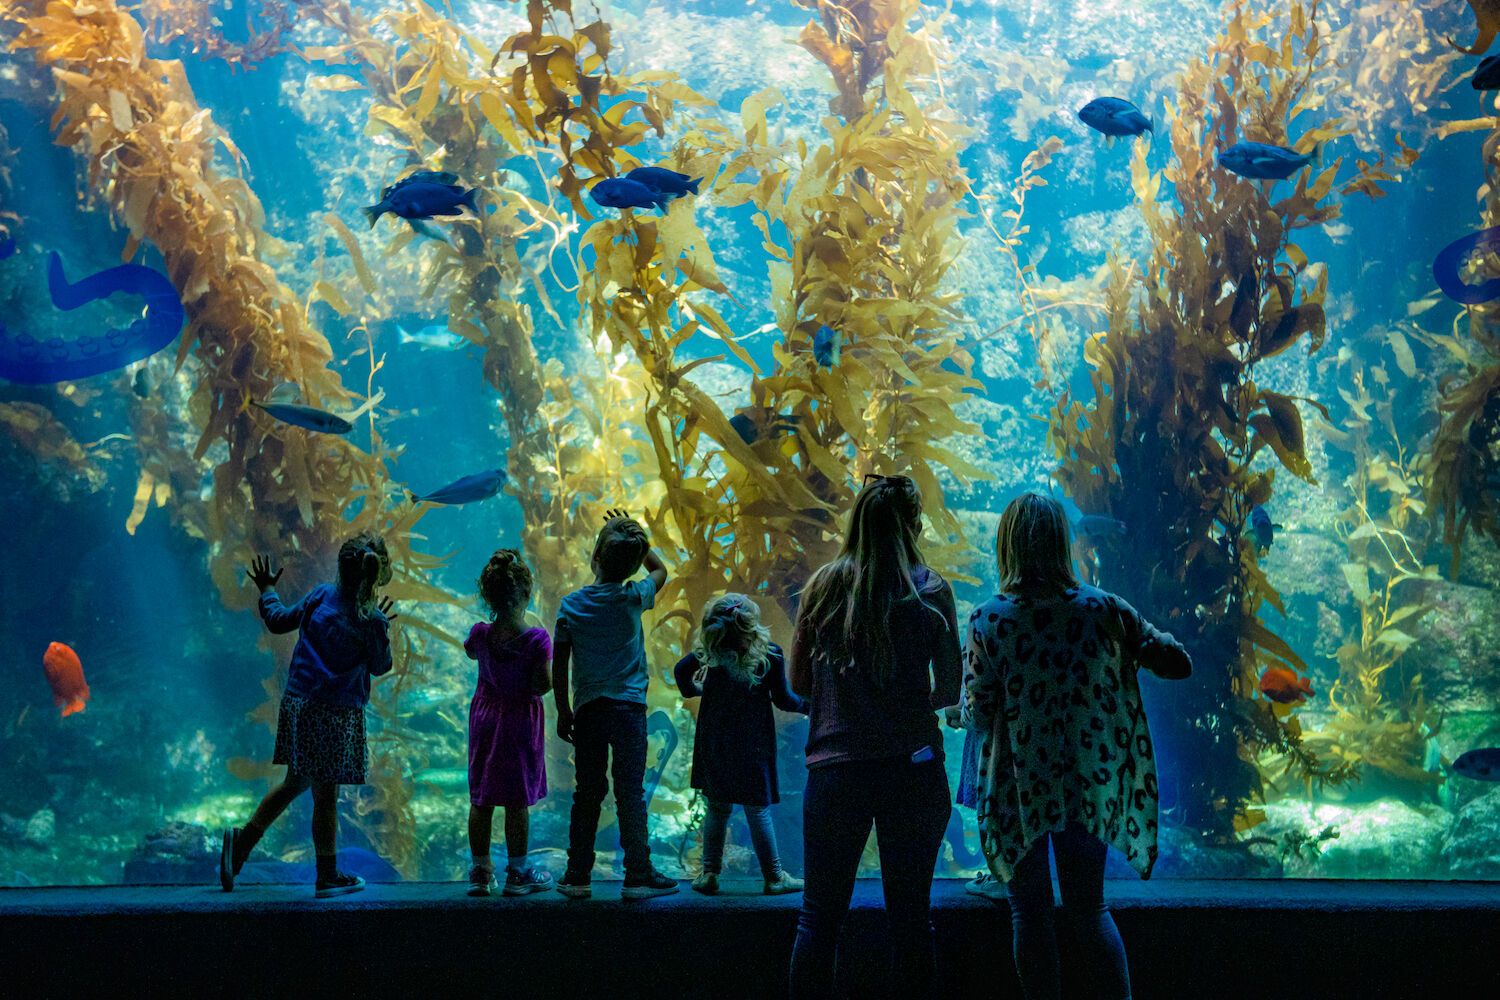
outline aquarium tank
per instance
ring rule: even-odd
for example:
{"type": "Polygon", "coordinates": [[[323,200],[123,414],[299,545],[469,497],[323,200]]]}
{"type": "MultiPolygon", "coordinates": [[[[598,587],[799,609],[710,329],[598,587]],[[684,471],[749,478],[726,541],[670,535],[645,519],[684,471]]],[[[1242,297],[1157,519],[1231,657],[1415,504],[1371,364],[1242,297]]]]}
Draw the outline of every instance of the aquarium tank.
{"type": "MultiPolygon", "coordinates": [[[[242,820],[281,772],[269,762],[292,636],[269,636],[256,614],[251,558],[270,556],[291,599],[332,578],[341,540],[374,530],[393,554],[394,669],[372,685],[368,783],[343,790],[339,842],[385,879],[461,880],[467,867],[466,723],[476,670],[460,643],[483,612],[475,579],[495,548],[520,548],[536,577],[530,619],[550,628],[560,597],[581,584],[604,512],[625,508],[645,525],[673,575],[646,621],[650,666],[647,792],[654,863],[670,875],[695,873],[704,803],[688,785],[697,703],[681,699],[671,677],[706,602],[726,590],[751,594],[784,646],[808,575],[837,552],[844,516],[867,473],[911,475],[925,496],[924,557],[955,582],[961,616],[995,591],[994,530],[1005,503],[1029,489],[1065,502],[1080,576],[1120,594],[1192,652],[1189,682],[1142,681],[1161,776],[1161,877],[1500,878],[1498,761],[1500,688],[1500,129],[1495,5],[1481,0],[945,0],[134,0],[0,0],[0,572],[0,885],[214,882],[217,830],[242,820]]],[[[532,810],[533,861],[561,873],[573,769],[547,697],[549,797],[532,810]]],[[[777,714],[782,802],[772,810],[788,870],[801,873],[805,717],[777,714]]],[[[267,878],[311,864],[305,796],[252,856],[267,878]]],[[[972,809],[953,808],[938,874],[966,879],[983,866],[972,809]]],[[[731,825],[726,876],[759,874],[739,814],[731,825]]],[[[620,866],[609,799],[599,835],[602,869],[620,866]]],[[[956,785],[963,734],[945,727],[946,763],[956,785]]]]}

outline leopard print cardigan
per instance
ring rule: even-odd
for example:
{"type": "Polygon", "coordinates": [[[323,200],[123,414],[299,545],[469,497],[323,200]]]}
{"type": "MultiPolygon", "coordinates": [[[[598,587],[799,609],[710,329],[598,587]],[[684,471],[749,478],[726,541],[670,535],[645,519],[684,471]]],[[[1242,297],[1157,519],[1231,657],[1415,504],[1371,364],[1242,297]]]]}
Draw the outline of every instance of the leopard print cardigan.
{"type": "Polygon", "coordinates": [[[978,607],[970,617],[964,657],[963,724],[982,733],[978,819],[982,848],[994,876],[1006,882],[1037,838],[1076,821],[1101,841],[1118,849],[1143,878],[1148,878],[1157,856],[1158,787],[1151,740],[1136,678],[1138,665],[1170,677],[1186,677],[1192,665],[1172,635],[1155,629],[1121,598],[1089,586],[1080,586],[1056,596],[1038,598],[1001,594],[978,607]]]}

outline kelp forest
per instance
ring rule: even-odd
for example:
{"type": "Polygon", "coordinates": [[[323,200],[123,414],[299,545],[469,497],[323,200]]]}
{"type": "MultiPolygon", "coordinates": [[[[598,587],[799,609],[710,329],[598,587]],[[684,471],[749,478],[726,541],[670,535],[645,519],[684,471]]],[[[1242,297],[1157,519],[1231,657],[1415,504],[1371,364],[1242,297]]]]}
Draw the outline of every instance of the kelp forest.
{"type": "MultiPolygon", "coordinates": [[[[670,678],[709,599],[728,590],[750,594],[784,646],[809,574],[838,553],[844,517],[867,475],[911,475],[925,499],[924,557],[957,584],[961,618],[995,588],[994,525],[1007,500],[1028,488],[1057,496],[1081,526],[1073,548],[1080,577],[1122,596],[1192,652],[1191,681],[1144,684],[1161,774],[1163,875],[1500,876],[1500,856],[1465,832],[1495,796],[1451,767],[1462,752],[1500,734],[1500,674],[1487,645],[1500,582],[1500,307],[1466,292],[1500,279],[1499,240],[1477,239],[1448,282],[1433,270],[1460,236],[1500,226],[1500,107],[1465,81],[1489,40],[1465,5],[1399,0],[1349,6],[1314,0],[1148,3],[1087,59],[1076,36],[1023,33],[1022,1],[784,0],[729,14],[709,1],[673,13],[569,0],[487,4],[0,0],[0,88],[17,88],[41,141],[0,116],[0,239],[23,249],[0,266],[6,328],[48,324],[44,273],[61,204],[118,263],[152,266],[171,281],[186,322],[174,346],[127,370],[41,387],[0,382],[0,459],[21,508],[44,507],[47,531],[68,532],[68,510],[100,517],[99,538],[168,548],[214,607],[184,628],[184,658],[212,661],[234,619],[254,698],[246,727],[223,731],[174,717],[164,753],[198,763],[139,833],[95,854],[185,864],[198,855],[136,845],[217,822],[280,777],[268,754],[291,642],[255,632],[249,564],[268,552],[296,595],[328,579],[341,541],[361,530],[381,534],[393,558],[393,672],[374,683],[369,714],[370,776],[342,805],[351,838],[409,878],[451,878],[463,861],[465,709],[475,676],[462,639],[479,613],[473,581],[493,548],[518,547],[536,577],[530,620],[550,628],[562,595],[590,581],[589,552],[607,510],[639,517],[672,573],[648,618],[648,793],[657,859],[691,867],[704,804],[687,784],[697,702],[684,703],[670,678]],[[356,212],[416,175],[473,188],[472,209],[423,225],[356,212]],[[499,497],[450,511],[419,501],[414,481],[444,451],[504,475],[499,497]],[[653,207],[604,207],[594,189],[644,166],[697,178],[692,194],[653,207]],[[1083,127],[1076,107],[1114,92],[1136,96],[1151,130],[1117,141],[1083,127]],[[1306,160],[1284,178],[1247,176],[1224,166],[1224,151],[1244,141],[1306,160]],[[342,417],[348,433],[312,434],[265,409],[276,393],[342,417]],[[27,157],[43,139],[70,173],[44,187],[27,157]],[[242,86],[298,126],[258,132],[259,104],[228,102],[242,86]],[[1429,235],[1405,232],[1433,198],[1445,201],[1429,235]],[[1298,697],[1273,697],[1269,676],[1306,686],[1298,697]],[[1397,851],[1382,829],[1423,846],[1397,851]]],[[[98,780],[80,744],[73,778],[18,792],[28,816],[0,815],[0,847],[41,873],[64,842],[25,833],[41,811],[66,818],[68,792],[98,780]]],[[[28,721],[20,701],[0,703],[0,749],[45,771],[58,723],[28,721]]],[[[974,816],[955,810],[941,864],[954,876],[976,867],[974,816]]],[[[805,723],[780,719],[785,791],[800,787],[805,723]]],[[[554,792],[534,825],[537,847],[562,847],[568,797],[554,792]]],[[[569,745],[548,739],[550,783],[569,788],[569,745]]],[[[273,854],[302,861],[301,839],[271,836],[273,854]]],[[[801,828],[795,791],[777,822],[801,828]]]]}

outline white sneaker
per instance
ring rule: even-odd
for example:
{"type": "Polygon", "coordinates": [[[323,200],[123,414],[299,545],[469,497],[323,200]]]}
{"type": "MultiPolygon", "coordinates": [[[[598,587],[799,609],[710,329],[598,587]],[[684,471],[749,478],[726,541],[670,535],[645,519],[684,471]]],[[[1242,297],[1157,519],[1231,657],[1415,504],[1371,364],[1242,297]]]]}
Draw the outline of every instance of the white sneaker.
{"type": "Polygon", "coordinates": [[[784,871],[777,880],[764,882],[764,895],[778,895],[799,892],[805,888],[803,880],[793,877],[784,871]]]}
{"type": "Polygon", "coordinates": [[[1005,899],[1007,895],[1005,886],[988,871],[978,872],[975,878],[965,883],[964,889],[967,893],[993,900],[1005,899]]]}

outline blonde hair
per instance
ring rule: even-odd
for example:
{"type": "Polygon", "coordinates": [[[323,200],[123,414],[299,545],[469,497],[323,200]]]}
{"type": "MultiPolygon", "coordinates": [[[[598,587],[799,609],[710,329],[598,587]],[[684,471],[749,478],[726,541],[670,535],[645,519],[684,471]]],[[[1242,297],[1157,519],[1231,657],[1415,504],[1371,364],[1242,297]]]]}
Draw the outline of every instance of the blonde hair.
{"type": "Polygon", "coordinates": [[[996,536],[996,555],[1000,590],[1004,593],[1026,588],[1060,592],[1079,586],[1070,552],[1070,528],[1062,505],[1054,498],[1035,492],[1029,492],[1017,497],[1008,504],[1000,519],[996,536]]]}
{"type": "Polygon", "coordinates": [[[894,604],[909,597],[926,606],[911,577],[916,567],[926,565],[916,543],[921,531],[922,497],[913,480],[905,476],[879,476],[866,483],[856,499],[840,555],[814,572],[803,593],[797,621],[809,624],[818,636],[823,653],[850,668],[863,658],[872,666],[872,681],[881,688],[890,680],[895,655],[888,622],[894,604]]]}
{"type": "Polygon", "coordinates": [[[709,601],[703,610],[693,651],[700,663],[693,680],[699,687],[703,684],[711,667],[721,668],[731,676],[751,686],[763,679],[767,670],[771,631],[761,621],[759,608],[746,594],[728,593],[709,601]]]}

